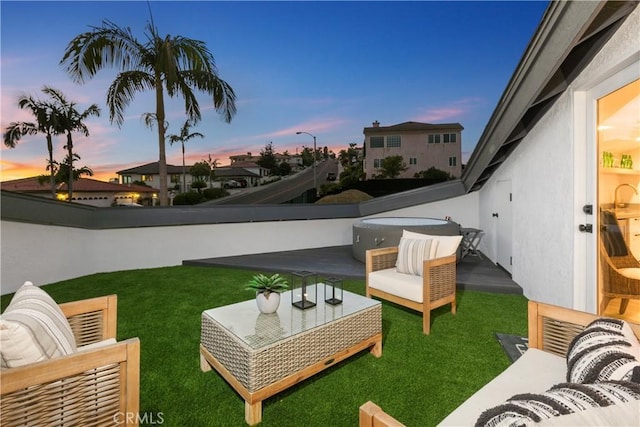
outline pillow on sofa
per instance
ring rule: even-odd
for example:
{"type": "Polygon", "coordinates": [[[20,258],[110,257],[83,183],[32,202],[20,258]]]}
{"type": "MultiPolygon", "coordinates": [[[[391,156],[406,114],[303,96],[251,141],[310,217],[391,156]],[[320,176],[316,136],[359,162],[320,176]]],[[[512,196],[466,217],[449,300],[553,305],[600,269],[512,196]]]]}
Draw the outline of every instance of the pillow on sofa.
{"type": "Polygon", "coordinates": [[[463,236],[450,236],[430,235],[403,230],[402,237],[417,239],[431,239],[433,243],[432,244],[430,259],[441,258],[455,254],[459,246],[463,236]],[[434,248],[434,243],[437,243],[434,248]]]}
{"type": "Polygon", "coordinates": [[[424,260],[430,259],[431,244],[433,240],[429,239],[412,239],[402,237],[398,247],[398,254],[396,262],[396,270],[400,273],[422,276],[423,274],[423,266],[424,260]]]}
{"type": "Polygon", "coordinates": [[[637,358],[640,354],[640,344],[627,322],[619,319],[601,318],[587,325],[584,330],[573,339],[568,348],[567,355],[567,381],[578,383],[591,383],[612,380],[631,381],[635,379],[634,372],[640,370],[640,362],[637,358]]]}
{"type": "Polygon", "coordinates": [[[640,402],[640,384],[629,382],[613,381],[594,384],[561,383],[554,386],[546,392],[538,394],[522,394],[513,396],[503,404],[484,411],[477,420],[475,426],[518,426],[541,422],[557,417],[554,424],[563,425],[562,417],[590,410],[595,410],[613,405],[633,411],[637,407],[626,403],[637,401],[640,402]]]}
{"type": "Polygon", "coordinates": [[[2,368],[11,368],[36,362],[63,355],[71,354],[76,351],[75,339],[69,323],[59,307],[51,297],[43,290],[29,282],[26,283],[17,291],[5,311],[0,317],[0,360],[2,368]]]}

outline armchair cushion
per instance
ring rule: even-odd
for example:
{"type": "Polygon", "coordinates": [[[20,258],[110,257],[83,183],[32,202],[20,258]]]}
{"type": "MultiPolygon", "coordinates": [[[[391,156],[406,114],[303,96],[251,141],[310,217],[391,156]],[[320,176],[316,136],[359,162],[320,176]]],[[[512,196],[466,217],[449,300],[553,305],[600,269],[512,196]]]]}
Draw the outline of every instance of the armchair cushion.
{"type": "Polygon", "coordinates": [[[368,285],[369,287],[419,303],[423,302],[423,277],[408,274],[398,273],[396,267],[372,272],[368,274],[368,285]]]}
{"type": "Polygon", "coordinates": [[[398,255],[396,263],[396,268],[399,273],[409,274],[419,276],[423,276],[423,268],[424,260],[430,259],[430,254],[432,239],[414,239],[402,237],[399,243],[398,250],[398,255]]]}
{"type": "Polygon", "coordinates": [[[602,318],[592,322],[571,341],[567,353],[567,381],[579,383],[592,383],[602,381],[611,381],[615,380],[632,381],[634,370],[640,369],[640,344],[627,322],[618,319],[602,318]]]}
{"type": "Polygon", "coordinates": [[[432,259],[446,257],[455,254],[459,246],[462,239],[462,235],[452,236],[430,235],[403,230],[402,237],[417,239],[432,239],[432,247],[429,259],[432,259]],[[434,249],[434,242],[437,242],[434,249]]]}
{"type": "Polygon", "coordinates": [[[71,354],[76,351],[75,339],[69,323],[59,307],[51,297],[44,291],[30,282],[26,282],[17,292],[0,318],[0,360],[2,368],[10,368],[45,360],[53,357],[71,354]]]}

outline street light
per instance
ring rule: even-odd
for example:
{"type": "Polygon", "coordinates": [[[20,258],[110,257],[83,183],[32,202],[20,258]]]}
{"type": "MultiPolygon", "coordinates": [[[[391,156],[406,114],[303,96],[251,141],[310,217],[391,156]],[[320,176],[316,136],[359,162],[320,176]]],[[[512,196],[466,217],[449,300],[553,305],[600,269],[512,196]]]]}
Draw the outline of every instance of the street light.
{"type": "Polygon", "coordinates": [[[316,192],[316,197],[317,195],[317,187],[316,166],[316,136],[313,135],[307,132],[299,131],[296,132],[297,135],[304,134],[311,136],[313,139],[313,176],[314,188],[316,192]]]}

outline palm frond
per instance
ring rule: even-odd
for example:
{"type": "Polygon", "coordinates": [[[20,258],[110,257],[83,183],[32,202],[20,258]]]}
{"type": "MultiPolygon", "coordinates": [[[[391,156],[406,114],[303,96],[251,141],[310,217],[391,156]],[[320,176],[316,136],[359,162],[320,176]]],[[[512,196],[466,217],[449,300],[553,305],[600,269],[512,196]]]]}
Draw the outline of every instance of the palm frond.
{"type": "Polygon", "coordinates": [[[121,126],[124,121],[124,111],[134,98],[136,93],[147,90],[151,90],[155,88],[153,76],[143,71],[127,71],[118,74],[116,78],[109,88],[107,94],[107,104],[109,108],[111,122],[121,126]]]}

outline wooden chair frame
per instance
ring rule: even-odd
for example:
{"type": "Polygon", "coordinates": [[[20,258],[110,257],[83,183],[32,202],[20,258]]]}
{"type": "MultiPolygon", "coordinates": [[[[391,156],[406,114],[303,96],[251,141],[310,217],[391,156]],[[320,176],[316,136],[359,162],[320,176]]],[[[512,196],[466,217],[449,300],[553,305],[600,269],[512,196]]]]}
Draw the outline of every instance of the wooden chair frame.
{"type": "Polygon", "coordinates": [[[456,255],[424,261],[423,268],[423,302],[420,303],[369,287],[369,273],[376,271],[391,268],[395,266],[398,253],[398,247],[390,247],[386,248],[372,249],[366,251],[366,296],[380,298],[422,313],[423,317],[423,334],[430,334],[431,319],[430,311],[447,304],[451,304],[451,313],[456,314],[456,255]]]}
{"type": "MultiPolygon", "coordinates": [[[[112,344],[23,366],[0,371],[0,414],[3,426],[26,425],[66,426],[77,425],[108,426],[119,425],[139,425],[139,397],[140,343],[137,337],[112,344]]],[[[60,308],[68,319],[78,346],[89,344],[116,337],[117,315],[117,295],[108,296],[61,304],[60,308]]]]}
{"type": "MultiPolygon", "coordinates": [[[[528,339],[530,348],[534,348],[564,357],[573,338],[583,330],[587,325],[601,316],[566,308],[532,301],[528,302],[528,339]]],[[[359,407],[359,427],[397,427],[403,425],[385,412],[373,402],[369,401],[359,407]]],[[[640,324],[628,322],[636,336],[640,338],[640,324]]]]}

